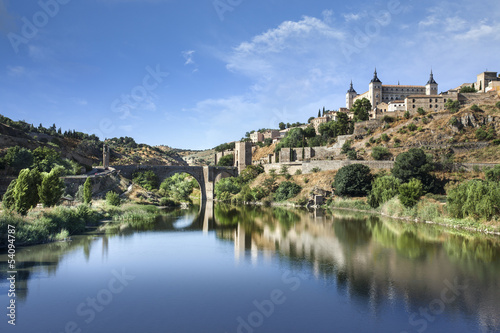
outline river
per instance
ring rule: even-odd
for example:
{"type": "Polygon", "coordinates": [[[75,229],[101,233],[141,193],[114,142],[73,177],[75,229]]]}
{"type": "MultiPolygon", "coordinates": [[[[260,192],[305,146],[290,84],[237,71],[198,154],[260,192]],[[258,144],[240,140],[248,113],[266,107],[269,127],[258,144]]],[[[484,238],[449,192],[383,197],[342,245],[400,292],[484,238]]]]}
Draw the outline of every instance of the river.
{"type": "Polygon", "coordinates": [[[9,290],[7,253],[0,253],[1,280],[0,285],[0,332],[93,332],[238,332],[242,333],[287,332],[491,332],[500,331],[500,238],[440,227],[397,221],[352,212],[217,205],[209,205],[185,210],[175,210],[160,216],[155,224],[146,230],[125,229],[111,234],[76,236],[69,242],[52,243],[17,249],[15,328],[8,323],[9,290]]]}

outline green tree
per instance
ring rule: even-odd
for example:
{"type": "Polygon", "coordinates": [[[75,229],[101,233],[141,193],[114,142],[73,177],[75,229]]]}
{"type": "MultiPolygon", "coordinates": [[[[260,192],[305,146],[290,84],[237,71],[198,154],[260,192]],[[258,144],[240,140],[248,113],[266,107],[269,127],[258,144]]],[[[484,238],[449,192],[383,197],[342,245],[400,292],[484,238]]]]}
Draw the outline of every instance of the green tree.
{"type": "Polygon", "coordinates": [[[15,202],[14,209],[22,215],[26,215],[29,209],[33,208],[37,205],[39,201],[38,190],[38,186],[41,182],[41,176],[38,170],[34,169],[32,170],[26,169],[20,170],[20,172],[15,185],[13,194],[15,202]]]}
{"type": "Polygon", "coordinates": [[[389,200],[399,194],[400,180],[392,176],[387,175],[375,178],[372,184],[372,189],[368,197],[368,202],[371,207],[375,208],[381,205],[389,200]]]}
{"type": "Polygon", "coordinates": [[[194,188],[199,188],[197,181],[190,175],[186,173],[178,173],[164,180],[160,186],[160,190],[164,191],[164,194],[173,200],[178,201],[187,201],[192,193],[194,188]]]}
{"type": "Polygon", "coordinates": [[[460,89],[460,93],[474,93],[478,91],[474,88],[474,86],[470,87],[472,86],[465,86],[460,89]]]}
{"type": "Polygon", "coordinates": [[[286,129],[286,124],[282,122],[280,122],[279,125],[279,129],[282,130],[286,129]]]}
{"type": "Polygon", "coordinates": [[[53,169],[48,173],[43,173],[41,183],[38,187],[38,193],[41,203],[46,207],[50,207],[54,206],[58,203],[64,192],[65,186],[64,181],[60,178],[62,171],[63,167],[58,167],[53,169]]]}
{"type": "Polygon", "coordinates": [[[422,108],[420,106],[417,110],[417,112],[418,114],[423,116],[426,115],[426,111],[422,108]]]}
{"type": "Polygon", "coordinates": [[[333,182],[332,186],[335,190],[335,194],[341,196],[365,196],[370,192],[371,188],[371,184],[373,177],[370,168],[364,165],[360,164],[352,164],[343,167],[338,171],[333,182]]]}
{"type": "Polygon", "coordinates": [[[500,182],[475,180],[470,180],[455,187],[449,190],[447,194],[447,209],[451,216],[461,218],[469,216],[476,218],[480,218],[491,219],[492,217],[500,215],[500,182]]]}
{"type": "Polygon", "coordinates": [[[33,155],[31,151],[25,148],[20,147],[16,146],[8,149],[3,159],[5,164],[13,168],[17,174],[22,169],[29,168],[33,163],[33,155]]]}
{"type": "Polygon", "coordinates": [[[313,126],[311,125],[310,125],[303,130],[303,135],[307,138],[311,138],[316,136],[316,132],[313,126]]]}
{"type": "Polygon", "coordinates": [[[399,187],[399,198],[402,204],[406,207],[412,208],[418,201],[423,194],[423,187],[422,182],[418,179],[413,178],[407,183],[401,184],[399,187]]]}
{"type": "Polygon", "coordinates": [[[234,155],[232,154],[228,154],[230,155],[226,155],[222,157],[221,157],[217,164],[219,166],[226,166],[230,167],[234,165],[234,155]]]}
{"type": "Polygon", "coordinates": [[[288,181],[284,181],[279,185],[274,196],[275,200],[278,201],[284,201],[294,197],[298,194],[299,194],[302,189],[298,184],[288,181]]]}
{"type": "Polygon", "coordinates": [[[233,194],[238,194],[241,190],[241,185],[235,177],[227,177],[229,178],[224,178],[215,184],[214,192],[215,192],[216,197],[220,198],[220,196],[224,194],[223,193],[233,194]]]}
{"type": "Polygon", "coordinates": [[[141,186],[147,190],[150,191],[159,187],[159,181],[158,177],[153,171],[149,170],[147,171],[135,172],[133,175],[133,182],[140,185],[141,186]]]}
{"type": "Polygon", "coordinates": [[[353,118],[355,122],[364,121],[368,120],[369,118],[369,114],[372,108],[372,106],[370,102],[367,98],[363,98],[355,101],[351,110],[354,114],[354,118],[353,118]]]}
{"type": "Polygon", "coordinates": [[[321,110],[318,111],[318,117],[317,115],[318,118],[321,117],[321,110]]]}
{"type": "Polygon", "coordinates": [[[406,119],[409,119],[410,117],[411,116],[409,111],[405,111],[404,116],[406,119]]]}
{"type": "Polygon", "coordinates": [[[372,150],[371,156],[376,160],[385,160],[390,158],[391,156],[391,154],[387,147],[379,146],[375,146],[377,147],[373,147],[372,150]]]}
{"type": "Polygon", "coordinates": [[[409,182],[413,178],[419,179],[424,184],[424,188],[428,189],[432,182],[430,175],[430,173],[434,168],[431,157],[426,155],[422,149],[417,148],[413,148],[406,152],[398,155],[395,162],[392,172],[393,176],[399,179],[404,183],[409,182]]]}
{"type": "Polygon", "coordinates": [[[84,184],[83,191],[83,200],[85,204],[90,204],[92,200],[92,188],[91,179],[89,178],[87,178],[84,184]]]}
{"type": "Polygon", "coordinates": [[[110,191],[106,193],[106,202],[108,205],[115,206],[120,206],[121,202],[119,195],[115,192],[114,191],[110,191]]]}
{"type": "Polygon", "coordinates": [[[15,209],[14,189],[16,185],[17,179],[13,179],[10,183],[2,199],[2,204],[3,208],[10,211],[15,209]]]}

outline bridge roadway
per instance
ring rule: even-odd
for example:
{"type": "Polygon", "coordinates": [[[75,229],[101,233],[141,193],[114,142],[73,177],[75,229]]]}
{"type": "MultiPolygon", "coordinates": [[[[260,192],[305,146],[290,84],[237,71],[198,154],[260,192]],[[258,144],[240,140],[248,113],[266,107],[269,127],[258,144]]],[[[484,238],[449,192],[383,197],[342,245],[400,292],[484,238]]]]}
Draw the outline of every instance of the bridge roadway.
{"type": "Polygon", "coordinates": [[[214,189],[215,185],[220,179],[228,177],[234,177],[238,175],[238,169],[234,167],[193,166],[172,166],[150,165],[114,165],[109,168],[119,171],[123,176],[131,179],[134,172],[149,171],[153,171],[161,181],[177,173],[186,173],[194,177],[200,186],[202,201],[213,200],[214,198],[214,189]]]}

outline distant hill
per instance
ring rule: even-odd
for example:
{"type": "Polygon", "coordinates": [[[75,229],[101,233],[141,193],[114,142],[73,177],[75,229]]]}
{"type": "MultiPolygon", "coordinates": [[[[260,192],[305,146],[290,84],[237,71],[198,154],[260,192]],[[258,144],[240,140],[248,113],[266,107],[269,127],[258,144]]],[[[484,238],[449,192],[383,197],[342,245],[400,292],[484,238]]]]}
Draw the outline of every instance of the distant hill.
{"type": "MultiPolygon", "coordinates": [[[[88,168],[94,165],[102,165],[102,148],[104,143],[97,136],[75,131],[64,131],[56,128],[55,124],[48,128],[44,128],[41,124],[37,127],[24,121],[14,121],[7,117],[0,115],[0,157],[4,156],[8,148],[18,146],[26,148],[32,151],[39,147],[49,147],[60,153],[63,158],[75,161],[88,168]]],[[[175,150],[165,146],[154,147],[144,144],[137,144],[133,138],[123,137],[106,140],[111,149],[110,164],[122,165],[137,164],[162,165],[188,165],[175,150]]]]}

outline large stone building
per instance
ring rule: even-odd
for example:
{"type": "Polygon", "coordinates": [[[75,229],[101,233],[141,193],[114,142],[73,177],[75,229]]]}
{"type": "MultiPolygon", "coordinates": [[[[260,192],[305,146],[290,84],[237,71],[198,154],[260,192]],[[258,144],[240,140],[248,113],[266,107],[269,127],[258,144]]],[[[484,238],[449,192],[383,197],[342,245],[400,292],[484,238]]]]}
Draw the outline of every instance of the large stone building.
{"type": "Polygon", "coordinates": [[[378,107],[382,102],[388,105],[395,104],[401,104],[407,97],[419,95],[424,95],[429,96],[438,94],[438,84],[434,79],[432,71],[431,71],[429,80],[425,86],[411,85],[387,85],[383,85],[377,74],[376,69],[373,77],[369,84],[369,90],[362,94],[357,94],[351,81],[350,89],[347,91],[346,98],[346,105],[347,109],[351,109],[355,101],[359,99],[366,98],[369,100],[373,108],[378,107]]]}

